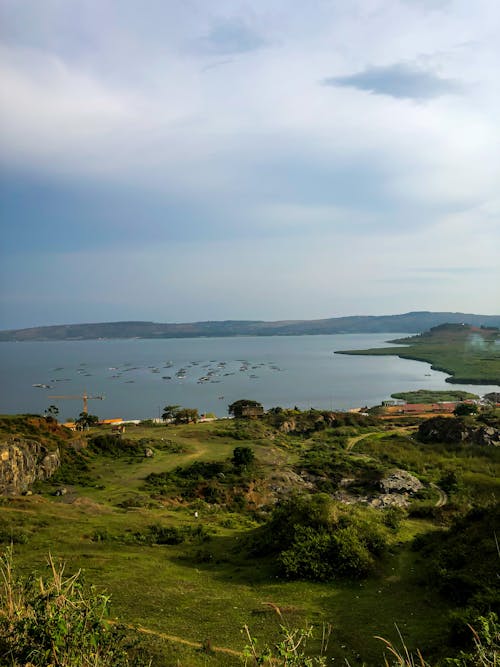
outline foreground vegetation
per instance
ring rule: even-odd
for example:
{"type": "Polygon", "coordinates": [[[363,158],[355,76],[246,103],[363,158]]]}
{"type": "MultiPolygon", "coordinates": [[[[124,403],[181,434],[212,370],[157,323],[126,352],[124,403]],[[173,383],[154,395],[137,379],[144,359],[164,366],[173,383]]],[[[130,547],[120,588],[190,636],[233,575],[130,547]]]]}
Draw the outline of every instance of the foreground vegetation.
{"type": "MultiPolygon", "coordinates": [[[[305,664],[308,656],[346,662],[352,667],[398,663],[394,650],[406,661],[399,631],[410,655],[420,650],[428,665],[476,665],[480,650],[491,656],[495,649],[499,592],[498,518],[499,449],[466,442],[422,442],[417,418],[392,421],[369,416],[275,409],[259,420],[231,419],[211,423],[129,427],[121,437],[104,427],[94,427],[84,434],[71,434],[50,420],[33,417],[0,418],[1,437],[33,437],[62,451],[62,465],[53,479],[37,483],[34,495],[2,499],[0,533],[4,554],[13,542],[20,580],[33,582],[23,587],[35,606],[24,618],[50,613],[46,602],[66,599],[57,594],[37,597],[39,591],[53,590],[45,582],[47,553],[53,555],[48,575],[59,573],[56,562],[66,562],[67,582],[80,568],[96,587],[90,595],[93,611],[88,616],[123,624],[119,634],[106,635],[121,661],[151,660],[152,665],[236,665],[269,657],[277,664],[305,664]],[[379,497],[381,479],[395,469],[407,470],[424,485],[404,506],[369,507],[369,499],[379,497]],[[316,628],[294,658],[289,640],[310,633],[310,626],[316,628]],[[322,640],[322,626],[332,626],[327,647],[322,640]],[[130,642],[136,645],[126,654],[120,653],[130,642]],[[478,632],[476,644],[468,623],[478,632]],[[388,647],[376,635],[393,643],[388,647]]],[[[499,428],[498,413],[463,418],[469,423],[499,428]]],[[[18,663],[45,664],[19,653],[18,663]]],[[[75,587],[67,595],[89,589],[75,587]]]]}
{"type": "Polygon", "coordinates": [[[488,329],[458,324],[444,324],[436,327],[427,332],[411,337],[390,341],[406,347],[392,347],[336,352],[340,354],[359,355],[393,356],[431,363],[433,369],[448,373],[451,377],[447,378],[447,382],[471,384],[500,384],[500,331],[495,328],[488,329]]]}

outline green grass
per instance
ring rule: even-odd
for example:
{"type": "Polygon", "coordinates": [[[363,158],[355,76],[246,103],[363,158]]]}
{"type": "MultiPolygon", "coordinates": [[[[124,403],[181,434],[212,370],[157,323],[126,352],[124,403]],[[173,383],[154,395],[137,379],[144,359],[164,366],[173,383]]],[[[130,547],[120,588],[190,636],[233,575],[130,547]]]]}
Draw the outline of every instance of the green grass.
{"type": "Polygon", "coordinates": [[[450,390],[446,391],[436,391],[421,389],[421,390],[405,392],[398,392],[390,395],[394,398],[403,400],[409,403],[426,403],[449,402],[456,402],[468,399],[478,399],[477,395],[469,392],[461,391],[454,391],[450,390]]]}
{"type": "MultiPolygon", "coordinates": [[[[378,564],[376,574],[363,582],[288,582],[277,579],[273,560],[250,558],[242,546],[259,524],[252,513],[238,513],[198,500],[183,502],[175,498],[152,498],[144,483],[147,474],[170,471],[197,461],[223,461],[231,457],[234,446],[251,446],[263,474],[301,462],[307,450],[320,447],[326,457],[330,448],[337,448],[341,463],[355,471],[372,464],[404,467],[431,481],[438,481],[443,471],[456,470],[462,481],[461,493],[471,501],[498,493],[498,452],[479,448],[424,445],[380,422],[380,432],[375,426],[343,427],[351,430],[329,429],[307,437],[271,437],[265,425],[249,428],[255,439],[235,440],[229,434],[234,423],[228,422],[182,426],[128,428],[125,437],[147,443],[155,452],[153,459],[134,456],[112,458],[95,454],[87,458],[93,486],[66,485],[68,494],[55,498],[51,481],[38,485],[39,494],[2,501],[1,530],[6,545],[10,529],[20,530],[27,540],[15,545],[16,558],[24,572],[44,569],[47,553],[66,561],[68,570],[83,569],[88,580],[112,595],[112,615],[132,626],[142,626],[163,636],[143,635],[140,640],[155,657],[154,665],[240,665],[239,657],[221,653],[212,655],[164,636],[174,636],[190,642],[210,641],[212,645],[240,651],[247,642],[239,630],[246,624],[261,645],[278,639],[280,620],[266,603],[273,603],[283,610],[285,619],[291,626],[333,624],[330,653],[340,664],[346,657],[352,665],[381,665],[382,646],[374,634],[397,640],[396,622],[409,647],[437,657],[446,650],[447,602],[420,584],[426,565],[418,560],[411,547],[413,538],[435,528],[437,522],[426,519],[404,519],[400,531],[394,534],[388,554],[378,564]],[[175,546],[133,542],[135,533],[145,534],[153,523],[178,529],[195,529],[201,523],[210,540],[190,538],[175,546]],[[350,452],[346,447],[350,436],[365,435],[350,452]],[[96,533],[104,538],[96,542],[96,533]]],[[[89,435],[108,432],[104,429],[93,429],[89,435]]]]}
{"type": "Polygon", "coordinates": [[[443,371],[451,376],[446,380],[451,383],[488,384],[500,384],[500,331],[490,330],[458,325],[441,325],[432,329],[428,332],[411,337],[392,341],[407,346],[401,347],[377,348],[365,350],[342,351],[336,353],[354,355],[393,356],[431,363],[433,369],[443,371]]]}

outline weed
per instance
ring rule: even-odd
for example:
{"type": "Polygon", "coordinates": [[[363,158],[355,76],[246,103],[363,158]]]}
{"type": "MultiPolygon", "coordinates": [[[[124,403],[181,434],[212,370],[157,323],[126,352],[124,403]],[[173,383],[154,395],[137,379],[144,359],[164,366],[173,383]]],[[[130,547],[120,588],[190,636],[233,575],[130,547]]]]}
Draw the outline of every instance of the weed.
{"type": "Polygon", "coordinates": [[[0,561],[1,576],[0,599],[0,654],[3,665],[5,661],[14,666],[28,665],[35,667],[128,667],[145,663],[129,659],[125,646],[125,638],[122,630],[105,622],[109,612],[110,598],[83,584],[80,571],[67,577],[64,565],[57,565],[49,555],[48,564],[50,573],[48,578],[30,576],[24,579],[17,577],[13,565],[12,550],[8,549],[0,561]]]}

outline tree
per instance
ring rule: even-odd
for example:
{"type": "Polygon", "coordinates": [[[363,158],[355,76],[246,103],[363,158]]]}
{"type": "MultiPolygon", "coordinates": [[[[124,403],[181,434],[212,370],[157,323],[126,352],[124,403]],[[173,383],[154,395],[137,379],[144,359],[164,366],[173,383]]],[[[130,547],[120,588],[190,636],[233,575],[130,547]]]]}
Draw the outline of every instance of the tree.
{"type": "Polygon", "coordinates": [[[477,406],[475,404],[465,403],[458,403],[454,410],[454,416],[464,416],[473,415],[477,414],[478,410],[477,406]]]}
{"type": "Polygon", "coordinates": [[[85,412],[81,412],[79,416],[75,421],[75,423],[80,430],[85,430],[98,423],[99,421],[98,416],[89,414],[85,412]]]}
{"type": "Polygon", "coordinates": [[[180,407],[179,405],[166,405],[163,409],[162,418],[165,422],[166,421],[174,420],[178,411],[180,407]]]}
{"type": "Polygon", "coordinates": [[[236,418],[260,416],[263,414],[264,410],[262,404],[254,400],[248,399],[241,399],[236,401],[228,406],[228,413],[236,418]]]}
{"type": "Polygon", "coordinates": [[[233,451],[232,463],[239,468],[243,468],[248,466],[252,464],[255,458],[253,450],[249,447],[236,447],[233,451]]]}
{"type": "Polygon", "coordinates": [[[58,407],[54,405],[50,405],[47,409],[45,409],[44,413],[47,421],[56,421],[59,413],[59,411],[58,407]]]}
{"type": "Polygon", "coordinates": [[[194,408],[183,408],[176,410],[174,420],[175,424],[184,424],[195,423],[198,421],[199,415],[198,410],[194,408]]]}

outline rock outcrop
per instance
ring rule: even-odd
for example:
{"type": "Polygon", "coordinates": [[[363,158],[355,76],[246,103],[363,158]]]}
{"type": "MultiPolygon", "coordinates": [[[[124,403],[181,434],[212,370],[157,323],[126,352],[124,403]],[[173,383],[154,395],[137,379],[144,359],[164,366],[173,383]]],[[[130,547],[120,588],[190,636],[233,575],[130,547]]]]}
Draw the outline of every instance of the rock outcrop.
{"type": "Polygon", "coordinates": [[[414,494],[421,490],[423,486],[419,479],[404,470],[396,470],[396,471],[384,477],[380,482],[380,488],[384,494],[396,493],[401,494],[414,494]]]}
{"type": "Polygon", "coordinates": [[[500,430],[493,426],[485,425],[469,424],[460,419],[443,417],[434,417],[424,422],[419,426],[418,435],[420,440],[427,443],[453,443],[455,444],[465,442],[486,446],[500,446],[500,430]]]}
{"type": "Polygon", "coordinates": [[[43,480],[51,477],[60,465],[60,454],[58,449],[50,450],[37,441],[28,439],[13,437],[0,443],[0,495],[14,495],[27,492],[30,486],[37,480],[43,480]]]}

